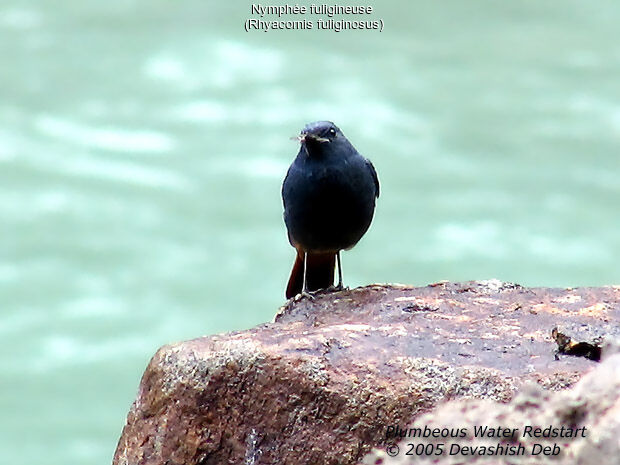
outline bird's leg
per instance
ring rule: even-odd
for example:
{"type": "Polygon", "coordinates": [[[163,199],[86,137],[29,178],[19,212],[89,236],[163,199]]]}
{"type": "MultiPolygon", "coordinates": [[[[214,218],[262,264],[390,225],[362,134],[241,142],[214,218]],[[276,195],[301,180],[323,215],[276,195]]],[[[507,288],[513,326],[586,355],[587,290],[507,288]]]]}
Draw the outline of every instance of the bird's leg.
{"type": "Polygon", "coordinates": [[[303,274],[302,293],[303,294],[307,292],[307,253],[305,250],[304,252],[303,274]]]}
{"type": "Polygon", "coordinates": [[[343,285],[342,270],[340,252],[339,250],[336,255],[336,259],[338,272],[338,283],[336,286],[332,285],[327,289],[330,291],[340,291],[344,289],[345,289],[343,285]]]}
{"type": "Polygon", "coordinates": [[[338,283],[336,287],[337,290],[341,290],[343,289],[343,285],[342,270],[341,264],[340,249],[337,253],[336,257],[338,272],[338,283]]]}
{"type": "Polygon", "coordinates": [[[310,300],[314,300],[314,295],[307,290],[307,251],[304,251],[303,277],[302,291],[300,295],[300,299],[304,297],[306,297],[310,299],[310,300]]]}

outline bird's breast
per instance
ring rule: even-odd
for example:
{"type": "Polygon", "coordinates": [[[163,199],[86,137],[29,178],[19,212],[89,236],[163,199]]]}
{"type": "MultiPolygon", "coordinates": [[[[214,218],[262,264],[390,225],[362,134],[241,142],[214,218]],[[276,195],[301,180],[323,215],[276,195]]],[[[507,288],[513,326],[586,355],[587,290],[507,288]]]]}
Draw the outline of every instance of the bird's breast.
{"type": "Polygon", "coordinates": [[[283,196],[285,200],[285,220],[291,239],[308,250],[338,250],[352,247],[366,231],[372,219],[375,204],[374,183],[371,176],[364,167],[355,165],[348,160],[342,161],[335,164],[318,164],[291,170],[283,187],[283,196]]]}

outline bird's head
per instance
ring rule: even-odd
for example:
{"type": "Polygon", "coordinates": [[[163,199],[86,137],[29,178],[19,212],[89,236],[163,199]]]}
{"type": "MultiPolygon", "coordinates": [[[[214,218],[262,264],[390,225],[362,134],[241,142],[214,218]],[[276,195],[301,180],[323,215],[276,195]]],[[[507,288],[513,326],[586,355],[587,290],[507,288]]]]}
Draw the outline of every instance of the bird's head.
{"type": "Polygon", "coordinates": [[[318,121],[316,122],[308,123],[303,129],[297,139],[303,144],[326,144],[331,143],[339,137],[343,136],[339,128],[333,123],[329,121],[318,121]]]}

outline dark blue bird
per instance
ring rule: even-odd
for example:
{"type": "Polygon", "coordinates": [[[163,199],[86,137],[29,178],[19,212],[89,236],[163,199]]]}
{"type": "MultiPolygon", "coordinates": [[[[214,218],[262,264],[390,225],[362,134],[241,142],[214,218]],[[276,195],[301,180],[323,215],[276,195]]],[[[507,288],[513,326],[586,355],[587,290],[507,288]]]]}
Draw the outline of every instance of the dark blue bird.
{"type": "Polygon", "coordinates": [[[297,139],[301,142],[299,153],[289,168],[282,187],[284,217],[290,243],[297,251],[296,260],[291,273],[286,291],[286,297],[290,298],[300,293],[305,294],[322,289],[333,288],[335,266],[338,265],[338,284],[334,289],[342,289],[342,270],[339,251],[352,248],[369,228],[373,217],[376,199],[379,195],[379,181],[372,163],[358,152],[335,124],[326,120],[307,124],[297,139]]]}

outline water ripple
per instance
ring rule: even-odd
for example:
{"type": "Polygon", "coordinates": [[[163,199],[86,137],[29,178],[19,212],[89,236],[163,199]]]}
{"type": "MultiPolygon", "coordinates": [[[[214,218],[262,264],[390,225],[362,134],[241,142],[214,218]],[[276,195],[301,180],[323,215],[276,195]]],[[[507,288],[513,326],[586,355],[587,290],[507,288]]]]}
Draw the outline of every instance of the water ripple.
{"type": "Polygon", "coordinates": [[[48,115],[42,115],[35,119],[35,127],[42,133],[57,139],[89,147],[106,150],[125,152],[167,152],[172,150],[175,146],[173,138],[166,134],[151,130],[131,130],[109,127],[94,127],[81,124],[68,120],[48,115]]]}

